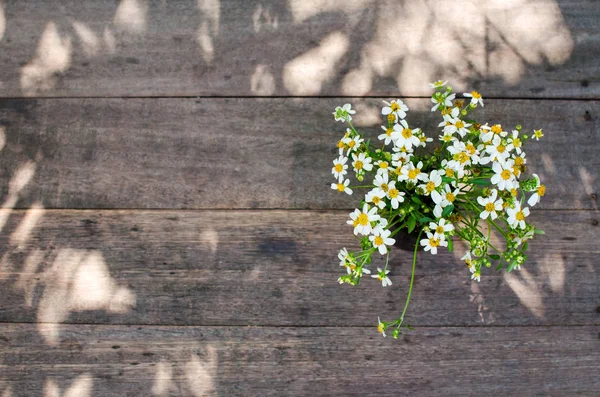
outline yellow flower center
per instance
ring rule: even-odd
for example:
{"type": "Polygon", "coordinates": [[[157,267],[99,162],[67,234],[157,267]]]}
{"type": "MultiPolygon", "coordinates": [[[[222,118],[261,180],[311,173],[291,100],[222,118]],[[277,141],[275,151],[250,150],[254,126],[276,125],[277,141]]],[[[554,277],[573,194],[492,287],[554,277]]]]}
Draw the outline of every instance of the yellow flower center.
{"type": "Polygon", "coordinates": [[[356,142],[357,141],[351,140],[352,141],[348,142],[347,146],[350,148],[353,148],[355,146],[356,142]]]}
{"type": "Polygon", "coordinates": [[[446,193],[446,197],[447,201],[452,202],[456,201],[455,200],[455,195],[452,193],[446,193]]]}
{"type": "Polygon", "coordinates": [[[485,206],[485,211],[489,212],[493,212],[495,210],[495,206],[494,203],[487,203],[485,206]]]}
{"type": "Polygon", "coordinates": [[[417,169],[412,169],[408,171],[408,178],[411,179],[415,179],[417,177],[419,170],[417,169]]]}
{"type": "Polygon", "coordinates": [[[374,240],[374,244],[375,246],[379,246],[384,244],[384,242],[381,236],[375,236],[374,240]]]}
{"type": "Polygon", "coordinates": [[[514,138],[512,144],[513,142],[514,147],[518,147],[517,148],[522,146],[522,143],[520,139],[518,138],[514,138]]]}
{"type": "Polygon", "coordinates": [[[469,160],[469,156],[465,152],[461,152],[456,155],[457,157],[456,159],[460,161],[461,164],[463,164],[469,160]]]}
{"type": "Polygon", "coordinates": [[[452,137],[452,135],[444,135],[443,137],[443,141],[447,142],[451,141],[452,137]]]}
{"type": "Polygon", "coordinates": [[[355,221],[354,219],[353,226],[354,227],[358,226],[359,223],[358,219],[358,217],[355,221]]]}
{"type": "Polygon", "coordinates": [[[449,168],[447,168],[445,173],[447,177],[452,177],[450,178],[454,177],[454,170],[453,170],[449,168]]]}
{"type": "Polygon", "coordinates": [[[458,129],[460,129],[464,128],[464,122],[460,120],[456,122],[455,125],[458,129]]]}
{"type": "Polygon", "coordinates": [[[431,238],[429,240],[429,244],[432,248],[437,247],[439,246],[440,242],[440,240],[439,239],[431,238]]]}
{"type": "Polygon", "coordinates": [[[379,164],[379,167],[383,169],[387,169],[389,165],[387,162],[383,161],[382,160],[379,164]]]}
{"type": "Polygon", "coordinates": [[[522,211],[518,211],[515,216],[515,218],[519,221],[523,221],[525,219],[525,215],[522,211]]]}
{"type": "Polygon", "coordinates": [[[500,124],[496,124],[491,127],[491,131],[495,134],[500,134],[502,132],[502,128],[500,124]]]}
{"type": "Polygon", "coordinates": [[[388,184],[386,183],[382,183],[380,186],[381,189],[385,192],[387,192],[389,188],[388,184]]]}
{"type": "Polygon", "coordinates": [[[340,140],[339,142],[338,140],[337,147],[338,148],[344,148],[346,147],[345,143],[340,140]]]}
{"type": "Polygon", "coordinates": [[[393,199],[398,197],[399,196],[399,192],[396,188],[392,188],[391,190],[390,188],[388,195],[389,193],[390,198],[392,198],[393,199]]]}
{"type": "Polygon", "coordinates": [[[543,134],[541,129],[537,130],[534,131],[534,136],[539,139],[539,138],[543,137],[543,134]]]}
{"type": "Polygon", "coordinates": [[[389,122],[395,122],[396,118],[396,116],[392,113],[391,113],[387,115],[387,118],[389,122]]]}
{"type": "Polygon", "coordinates": [[[520,167],[516,165],[514,166],[513,167],[513,171],[512,171],[514,175],[518,177],[519,176],[521,171],[520,172],[520,167]]]}
{"type": "Polygon", "coordinates": [[[404,128],[402,132],[402,136],[406,139],[411,138],[413,134],[411,129],[407,128],[404,128]]]}
{"type": "Polygon", "coordinates": [[[392,137],[391,136],[394,130],[392,129],[394,128],[387,128],[386,130],[386,134],[388,137],[392,137]]]}
{"type": "Polygon", "coordinates": [[[398,103],[394,102],[392,102],[390,106],[391,110],[394,112],[398,111],[399,109],[400,111],[400,107],[398,103]]]}
{"type": "Polygon", "coordinates": [[[363,167],[363,162],[359,160],[357,160],[356,162],[355,160],[354,166],[357,170],[361,170],[363,167]]]}
{"type": "Polygon", "coordinates": [[[466,149],[469,154],[471,155],[475,154],[476,150],[476,149],[473,144],[470,143],[466,145],[466,149]]]}
{"type": "Polygon", "coordinates": [[[508,170],[503,170],[501,174],[501,178],[504,180],[509,180],[511,177],[511,172],[508,170]]]}
{"type": "Polygon", "coordinates": [[[372,202],[376,205],[378,205],[381,201],[380,197],[376,196],[375,195],[372,199],[372,202]]]}
{"type": "Polygon", "coordinates": [[[379,333],[383,333],[385,329],[385,325],[383,323],[379,323],[377,328],[379,333]]]}
{"type": "Polygon", "coordinates": [[[545,185],[540,185],[537,189],[538,195],[542,197],[543,196],[544,196],[546,192],[546,188],[545,185]]]}
{"type": "Polygon", "coordinates": [[[465,260],[466,266],[470,268],[471,267],[471,263],[472,263],[471,259],[467,259],[465,260]]]}
{"type": "Polygon", "coordinates": [[[515,166],[520,166],[524,164],[524,160],[521,156],[517,156],[516,158],[515,156],[514,162],[515,166]]]}
{"type": "Polygon", "coordinates": [[[341,183],[338,183],[337,186],[337,190],[341,192],[343,192],[345,190],[345,186],[341,183]]]}
{"type": "MultiPolygon", "coordinates": [[[[443,109],[442,108],[441,114],[443,115],[447,115],[451,113],[451,109],[447,108],[443,109]]],[[[447,123],[447,125],[451,125],[451,123],[447,123]]],[[[439,100],[436,101],[440,102],[439,100]]]]}
{"type": "MultiPolygon", "coordinates": [[[[518,192],[516,188],[512,188],[510,191],[512,196],[515,197],[516,197],[518,192]]],[[[504,204],[506,205],[507,203],[505,202],[504,204]]]]}
{"type": "Polygon", "coordinates": [[[342,164],[338,164],[340,163],[336,164],[334,168],[337,173],[341,173],[343,171],[343,167],[342,164]]]}
{"type": "Polygon", "coordinates": [[[504,153],[505,149],[506,149],[505,146],[501,145],[498,145],[497,147],[497,151],[500,153],[504,153]]]}
{"type": "Polygon", "coordinates": [[[426,184],[426,188],[425,186],[427,192],[430,193],[435,189],[435,185],[434,182],[430,181],[426,184]]]}
{"type": "Polygon", "coordinates": [[[479,93],[476,91],[472,91],[471,94],[473,98],[480,99],[481,97],[480,93],[479,93]]]}
{"type": "Polygon", "coordinates": [[[364,213],[362,213],[358,216],[357,220],[358,222],[361,226],[365,226],[368,225],[369,221],[368,219],[368,215],[364,213]]]}
{"type": "Polygon", "coordinates": [[[439,234],[444,234],[445,231],[443,226],[440,226],[438,225],[435,230],[436,233],[439,234]]]}

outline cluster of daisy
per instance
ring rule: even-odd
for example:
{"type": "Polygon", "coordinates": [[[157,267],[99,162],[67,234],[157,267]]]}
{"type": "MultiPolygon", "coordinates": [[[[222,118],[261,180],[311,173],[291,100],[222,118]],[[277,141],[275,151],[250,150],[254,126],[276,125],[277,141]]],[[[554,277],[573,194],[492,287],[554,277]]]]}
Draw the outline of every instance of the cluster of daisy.
{"type": "MultiPolygon", "coordinates": [[[[335,108],[334,120],[348,123],[345,135],[337,142],[338,156],[333,162],[332,174],[337,182],[331,184],[332,189],[351,195],[357,187],[367,189],[360,206],[351,213],[347,223],[353,227],[353,233],[360,241],[360,251],[350,252],[344,247],[339,253],[340,264],[347,272],[338,279],[340,283],[358,284],[365,273],[379,280],[383,287],[391,285],[388,266],[389,251],[395,242],[394,236],[401,230],[407,229],[408,233],[418,233],[413,259],[413,271],[407,304],[410,296],[418,246],[435,255],[440,247],[446,247],[452,252],[452,236],[457,236],[468,244],[469,249],[463,257],[474,280],[480,281],[482,268],[497,264],[497,269],[517,270],[526,260],[527,241],[540,231],[526,221],[531,207],[535,206],[545,194],[546,189],[536,174],[525,178],[527,158],[522,146],[529,139],[539,140],[543,135],[542,130],[534,130],[531,135],[524,134],[520,125],[508,132],[499,124],[480,123],[468,117],[473,109],[484,105],[481,95],[475,91],[463,94],[463,98],[459,100],[445,82],[439,81],[430,85],[435,91],[431,98],[433,105],[432,110],[441,112],[439,143],[431,150],[423,150],[433,139],[426,136],[420,128],[412,128],[406,119],[408,108],[400,99],[385,102],[381,112],[387,121],[373,143],[353,127],[352,117],[355,113],[350,104],[335,108]],[[372,273],[368,268],[374,252],[386,256],[385,266],[372,273]],[[503,247],[496,247],[490,242],[491,230],[497,231],[506,241],[503,247]],[[349,176],[350,169],[359,183],[352,186],[349,176]]],[[[404,324],[405,307],[401,317],[393,322],[379,322],[378,330],[385,335],[386,328],[394,327],[393,336],[397,337],[404,324]]]]}

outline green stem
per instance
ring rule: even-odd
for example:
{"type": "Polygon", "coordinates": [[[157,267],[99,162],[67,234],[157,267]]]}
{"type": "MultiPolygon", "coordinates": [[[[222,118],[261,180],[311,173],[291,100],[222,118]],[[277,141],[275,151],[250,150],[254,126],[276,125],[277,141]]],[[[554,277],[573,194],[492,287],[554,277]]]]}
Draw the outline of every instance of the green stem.
{"type": "Polygon", "coordinates": [[[411,298],[412,291],[414,283],[414,278],[416,267],[417,252],[418,250],[420,238],[423,231],[423,228],[419,232],[415,245],[413,257],[411,277],[410,282],[409,289],[406,302],[404,308],[400,317],[396,322],[398,323],[398,326],[401,326],[411,298]]]}

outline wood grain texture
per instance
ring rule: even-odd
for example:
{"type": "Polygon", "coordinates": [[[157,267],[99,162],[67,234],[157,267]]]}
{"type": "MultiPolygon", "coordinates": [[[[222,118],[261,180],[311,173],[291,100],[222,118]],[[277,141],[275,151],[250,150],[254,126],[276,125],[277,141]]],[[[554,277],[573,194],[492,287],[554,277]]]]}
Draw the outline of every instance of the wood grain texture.
{"type": "Polygon", "coordinates": [[[118,2],[67,0],[58,7],[53,1],[21,0],[3,2],[4,29],[0,33],[0,96],[195,96],[294,95],[405,96],[430,95],[426,84],[439,78],[449,79],[456,87],[481,89],[486,96],[519,97],[600,98],[599,72],[596,54],[600,51],[600,7],[596,1],[567,0],[530,0],[512,3],[488,1],[464,4],[448,1],[424,2],[384,1],[363,1],[350,5],[340,2],[316,1],[265,2],[256,0],[196,1],[122,0],[118,2]]]}
{"type": "MultiPolygon", "coordinates": [[[[346,129],[341,123],[335,123],[331,114],[336,105],[351,101],[359,110],[355,119],[367,136],[379,134],[381,100],[347,99],[250,99],[46,99],[0,100],[0,120],[7,142],[0,156],[0,188],[5,205],[27,208],[38,202],[46,208],[184,208],[192,209],[237,208],[331,209],[356,207],[359,192],[350,197],[330,189],[332,160],[337,156],[336,143],[346,129]],[[30,179],[23,177],[28,172],[33,175],[30,179]]],[[[521,123],[528,132],[535,128],[544,128],[545,136],[542,141],[528,144],[528,172],[537,173],[548,187],[547,194],[539,207],[549,209],[598,209],[599,180],[596,171],[600,166],[597,150],[600,133],[600,101],[560,101],[490,100],[478,112],[481,121],[501,122],[508,130],[521,123]]],[[[409,123],[423,127],[430,136],[438,136],[437,119],[430,114],[428,99],[410,101],[409,123]]]]}
{"type": "Polygon", "coordinates": [[[6,325],[0,329],[0,391],[9,389],[13,397],[50,395],[48,391],[57,390],[68,395],[103,397],[114,396],[282,396],[326,395],[331,396],[397,395],[446,396],[482,395],[497,396],[593,396],[600,387],[600,341],[597,327],[505,327],[483,328],[422,328],[397,341],[380,338],[374,328],[331,328],[178,327],[66,326],[59,346],[49,348],[33,325],[6,325]]]}
{"type": "MultiPolygon", "coordinates": [[[[0,322],[80,323],[103,324],[323,326],[372,326],[380,315],[383,320],[394,320],[403,309],[413,253],[395,250],[390,260],[392,287],[382,289],[373,278],[367,278],[356,288],[335,282],[345,270],[338,266],[337,252],[341,247],[356,248],[356,243],[346,223],[347,212],[276,211],[58,211],[29,210],[26,215],[20,211],[9,214],[0,239],[2,256],[0,264],[0,322]]],[[[461,259],[464,248],[457,245],[455,253],[419,254],[417,274],[409,313],[410,323],[417,326],[496,325],[547,325],[600,324],[598,264],[598,216],[596,211],[535,211],[532,222],[547,233],[531,242],[529,262],[522,271],[504,275],[491,269],[483,272],[481,283],[472,282],[468,271],[461,259]]],[[[383,265],[383,259],[375,259],[371,270],[383,265]]]]}

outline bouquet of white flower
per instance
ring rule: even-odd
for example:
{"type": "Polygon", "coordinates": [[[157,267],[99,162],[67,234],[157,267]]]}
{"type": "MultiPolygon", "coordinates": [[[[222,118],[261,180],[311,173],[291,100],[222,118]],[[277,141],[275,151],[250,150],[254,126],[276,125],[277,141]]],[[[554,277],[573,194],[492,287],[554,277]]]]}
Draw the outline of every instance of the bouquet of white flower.
{"type": "Polygon", "coordinates": [[[463,94],[466,99],[457,99],[445,82],[439,81],[430,85],[435,91],[431,99],[434,104],[432,111],[440,111],[443,119],[439,125],[443,133],[439,136],[440,144],[432,151],[420,150],[434,140],[426,136],[420,128],[412,128],[405,119],[409,109],[401,100],[385,101],[382,112],[388,122],[382,127],[383,133],[376,138],[382,143],[379,147],[359,133],[352,124],[352,115],[356,113],[349,104],[335,108],[335,121],[345,122],[350,126],[338,144],[339,156],[333,162],[332,172],[337,181],[330,188],[351,195],[356,188],[368,189],[360,206],[351,213],[348,221],[360,242],[361,251],[349,252],[345,247],[339,251],[340,264],[347,272],[339,278],[339,283],[358,284],[364,274],[372,274],[368,267],[375,251],[386,257],[385,265],[370,276],[379,280],[384,288],[392,284],[388,276],[389,249],[395,242],[394,236],[402,229],[418,235],[414,249],[411,276],[407,299],[400,317],[391,323],[378,320],[378,330],[385,336],[386,329],[391,328],[393,337],[397,338],[403,328],[411,329],[404,321],[413,286],[418,246],[435,255],[441,246],[453,250],[451,236],[457,236],[468,244],[469,249],[462,258],[466,263],[474,280],[480,281],[482,268],[497,264],[496,269],[517,270],[526,260],[527,241],[540,231],[526,221],[530,211],[525,205],[526,193],[530,194],[526,204],[532,207],[538,203],[546,189],[536,174],[529,178],[524,178],[527,159],[522,145],[529,139],[539,140],[543,135],[541,130],[535,130],[531,136],[523,134],[519,125],[510,134],[498,124],[482,124],[471,118],[471,111],[484,104],[481,95],[475,91],[463,94]],[[490,241],[491,229],[496,229],[505,240],[504,246],[496,247],[490,241]],[[361,186],[352,186],[347,176],[349,164],[361,186]]]}

